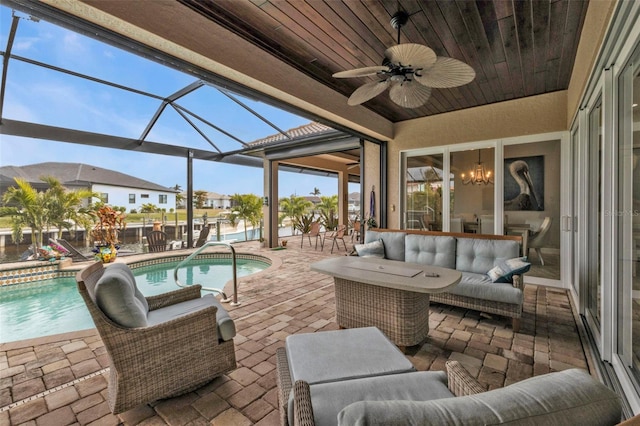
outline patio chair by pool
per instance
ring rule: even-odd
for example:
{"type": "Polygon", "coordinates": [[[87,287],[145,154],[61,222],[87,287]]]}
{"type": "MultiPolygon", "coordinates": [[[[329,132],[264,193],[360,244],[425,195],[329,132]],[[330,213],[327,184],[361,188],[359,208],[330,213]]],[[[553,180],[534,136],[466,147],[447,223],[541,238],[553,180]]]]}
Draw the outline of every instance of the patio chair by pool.
{"type": "Polygon", "coordinates": [[[322,250],[324,242],[320,230],[321,226],[319,222],[312,222],[309,232],[302,235],[301,244],[302,249],[305,235],[308,239],[310,247],[311,245],[311,237],[315,237],[315,249],[317,249],[318,239],[320,239],[321,248],[322,250]]]}
{"type": "Polygon", "coordinates": [[[339,225],[336,231],[325,237],[331,240],[332,240],[332,244],[331,253],[332,253],[335,245],[337,244],[339,250],[339,245],[338,240],[342,240],[345,250],[346,252],[347,250],[346,243],[344,239],[344,238],[346,231],[346,225],[339,225]]]}
{"type": "Polygon", "coordinates": [[[210,225],[204,225],[200,232],[199,236],[196,242],[194,247],[202,247],[207,241],[210,229],[210,225]]]}
{"type": "Polygon", "coordinates": [[[149,252],[162,252],[167,250],[167,234],[162,231],[152,231],[147,234],[147,240],[148,244],[149,252]]]}
{"type": "Polygon", "coordinates": [[[49,239],[49,241],[61,246],[68,251],[70,256],[74,262],[79,261],[86,261],[94,259],[86,256],[80,252],[67,241],[61,238],[57,239],[49,239]]]}
{"type": "Polygon", "coordinates": [[[234,323],[220,303],[213,295],[200,296],[201,285],[195,285],[155,296],[144,297],[136,287],[134,277],[128,266],[122,263],[115,263],[105,267],[97,262],[79,271],[76,277],[78,289],[86,304],[106,349],[110,362],[108,401],[110,409],[114,414],[121,413],[143,404],[186,393],[198,388],[217,377],[236,368],[234,337],[236,332],[234,323]]]}

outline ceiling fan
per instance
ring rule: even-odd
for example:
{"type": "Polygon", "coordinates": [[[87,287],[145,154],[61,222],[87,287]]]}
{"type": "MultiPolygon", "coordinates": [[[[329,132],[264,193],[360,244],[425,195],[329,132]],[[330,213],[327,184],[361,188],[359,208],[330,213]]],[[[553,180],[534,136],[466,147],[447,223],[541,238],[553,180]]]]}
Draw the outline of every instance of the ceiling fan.
{"type": "Polygon", "coordinates": [[[400,28],[407,23],[409,16],[405,11],[399,11],[390,19],[391,26],[398,31],[397,45],[389,48],[385,51],[385,57],[381,66],[375,66],[343,71],[333,74],[335,78],[363,77],[377,75],[381,80],[364,84],[353,92],[348,101],[348,105],[355,106],[363,103],[382,93],[388,88],[390,99],[395,103],[406,108],[416,108],[425,104],[431,95],[431,88],[446,88],[455,87],[470,83],[476,76],[474,69],[465,63],[449,57],[438,57],[433,50],[426,46],[414,43],[400,44],[400,28]]]}

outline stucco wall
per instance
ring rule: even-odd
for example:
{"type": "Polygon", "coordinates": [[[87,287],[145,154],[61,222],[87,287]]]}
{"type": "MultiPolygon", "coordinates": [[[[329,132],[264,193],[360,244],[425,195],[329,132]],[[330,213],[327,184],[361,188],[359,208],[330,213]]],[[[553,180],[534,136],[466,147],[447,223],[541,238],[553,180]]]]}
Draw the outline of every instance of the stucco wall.
{"type": "Polygon", "coordinates": [[[567,119],[567,128],[569,128],[574,117],[577,111],[587,83],[591,75],[597,56],[599,50],[609,25],[614,10],[617,2],[612,0],[591,0],[589,4],[575,59],[567,95],[567,106],[568,110],[567,119]]]}
{"type": "MultiPolygon", "coordinates": [[[[400,206],[400,152],[405,150],[490,140],[527,135],[561,131],[567,130],[566,107],[566,90],[557,92],[473,108],[397,123],[395,127],[395,138],[388,144],[388,206],[400,206]]],[[[390,207],[388,221],[388,228],[399,228],[400,224],[398,211],[392,212],[390,207]]]]}

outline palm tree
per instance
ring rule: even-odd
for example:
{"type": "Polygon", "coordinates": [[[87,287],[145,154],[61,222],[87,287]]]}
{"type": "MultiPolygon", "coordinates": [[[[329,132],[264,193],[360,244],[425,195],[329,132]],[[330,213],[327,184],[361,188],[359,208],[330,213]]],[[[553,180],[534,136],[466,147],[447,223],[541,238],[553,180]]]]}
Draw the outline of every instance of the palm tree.
{"type": "Polygon", "coordinates": [[[309,194],[315,196],[319,196],[321,193],[319,189],[320,188],[314,187],[313,191],[309,194]]]}
{"type": "Polygon", "coordinates": [[[90,209],[85,207],[81,207],[84,201],[93,197],[98,197],[98,194],[86,189],[72,191],[68,190],[56,179],[52,177],[44,177],[40,179],[50,186],[45,193],[48,205],[49,224],[58,227],[58,238],[61,238],[64,228],[71,233],[71,227],[79,224],[86,229],[90,226],[91,220],[90,209]]]}
{"type": "Polygon", "coordinates": [[[262,202],[261,198],[254,194],[234,194],[231,198],[234,208],[234,215],[243,219],[244,225],[245,241],[248,241],[247,228],[247,222],[251,223],[254,229],[259,226],[262,215],[262,202]]]}
{"type": "Polygon", "coordinates": [[[193,194],[195,208],[199,209],[203,208],[206,201],[207,196],[208,192],[204,190],[195,190],[193,194]]]}
{"type": "Polygon", "coordinates": [[[177,192],[175,197],[176,204],[176,208],[177,208],[183,204],[185,198],[182,192],[182,189],[180,185],[178,184],[177,184],[172,188],[176,191],[180,191],[178,192],[177,192]]]}
{"type": "Polygon", "coordinates": [[[338,198],[337,194],[332,196],[320,196],[321,202],[317,206],[320,212],[321,222],[327,230],[333,230],[337,228],[338,222],[338,218],[336,212],[338,208],[338,198]]]}
{"type": "Polygon", "coordinates": [[[284,216],[289,217],[292,221],[292,234],[296,231],[293,223],[293,219],[298,216],[303,214],[312,207],[313,204],[311,202],[300,196],[291,195],[289,198],[281,198],[279,201],[279,207],[284,216]]]}

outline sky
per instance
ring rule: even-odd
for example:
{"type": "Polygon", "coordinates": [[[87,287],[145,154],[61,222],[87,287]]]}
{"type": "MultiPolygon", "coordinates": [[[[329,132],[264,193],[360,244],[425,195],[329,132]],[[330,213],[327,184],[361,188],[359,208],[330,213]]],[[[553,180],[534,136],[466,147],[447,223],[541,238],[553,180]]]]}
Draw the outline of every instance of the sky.
{"type": "MultiPolygon", "coordinates": [[[[3,109],[3,118],[138,139],[162,102],[157,99],[125,91],[16,60],[10,60],[7,72],[7,84],[3,109]]],[[[166,97],[194,82],[195,78],[44,21],[34,22],[23,12],[15,12],[20,18],[12,54],[137,89],[161,97],[166,97]]],[[[88,164],[118,171],[168,187],[179,186],[186,190],[187,159],[168,156],[9,136],[0,134],[0,166],[19,166],[53,161],[88,164]]],[[[180,105],[244,141],[250,142],[278,132],[246,111],[214,87],[205,86],[179,100],[180,105]]],[[[194,159],[193,189],[232,195],[250,193],[263,195],[263,168],[244,167],[194,159]]],[[[145,140],[215,151],[213,147],[171,108],[167,107],[145,140]]],[[[308,195],[318,188],[323,196],[337,194],[337,179],[296,173],[280,172],[279,196],[308,195]]],[[[293,115],[252,99],[239,99],[280,128],[286,130],[308,123],[310,119],[293,115]]],[[[222,152],[240,149],[243,145],[199,121],[198,126],[222,152]]],[[[0,6],[0,50],[6,50],[12,15],[11,8],[0,6]]],[[[350,184],[350,191],[358,191],[358,186],[350,184]]]]}

